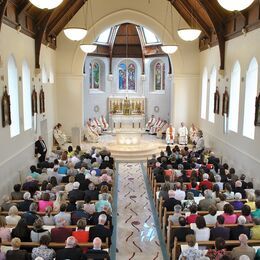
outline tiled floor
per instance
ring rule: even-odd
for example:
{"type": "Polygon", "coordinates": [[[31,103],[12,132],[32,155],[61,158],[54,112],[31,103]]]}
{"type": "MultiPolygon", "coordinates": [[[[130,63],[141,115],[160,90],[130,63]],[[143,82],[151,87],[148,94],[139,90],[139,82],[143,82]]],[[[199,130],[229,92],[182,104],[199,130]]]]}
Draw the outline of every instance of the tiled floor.
{"type": "Polygon", "coordinates": [[[148,195],[142,170],[141,163],[118,163],[118,178],[117,221],[117,229],[116,246],[117,250],[116,259],[122,260],[129,259],[136,260],[163,259],[163,255],[161,250],[160,241],[158,237],[155,225],[155,222],[150,204],[149,195],[148,195]]]}

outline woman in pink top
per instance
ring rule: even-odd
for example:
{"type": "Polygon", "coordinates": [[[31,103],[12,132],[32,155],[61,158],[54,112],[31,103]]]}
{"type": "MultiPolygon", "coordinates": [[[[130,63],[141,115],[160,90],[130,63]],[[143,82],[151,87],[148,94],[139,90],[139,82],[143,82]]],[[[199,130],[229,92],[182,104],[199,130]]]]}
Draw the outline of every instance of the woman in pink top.
{"type": "Polygon", "coordinates": [[[53,207],[53,201],[50,201],[50,194],[48,193],[44,193],[42,194],[42,198],[43,199],[39,200],[38,204],[40,213],[41,212],[45,212],[45,209],[50,206],[52,209],[53,207]]]}
{"type": "Polygon", "coordinates": [[[0,237],[2,240],[3,241],[11,241],[11,233],[9,228],[6,228],[6,221],[4,216],[0,216],[0,237]]]}
{"type": "Polygon", "coordinates": [[[235,224],[237,221],[237,216],[238,215],[234,214],[234,209],[232,205],[230,204],[225,204],[223,210],[224,208],[224,213],[222,215],[224,218],[225,219],[224,224],[235,224]]]}

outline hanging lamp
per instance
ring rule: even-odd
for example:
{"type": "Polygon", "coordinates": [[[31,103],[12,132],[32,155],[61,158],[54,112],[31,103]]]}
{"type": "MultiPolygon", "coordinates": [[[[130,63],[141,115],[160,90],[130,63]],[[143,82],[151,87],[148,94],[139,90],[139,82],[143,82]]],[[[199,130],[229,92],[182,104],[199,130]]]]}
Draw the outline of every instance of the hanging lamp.
{"type": "Polygon", "coordinates": [[[32,4],[38,8],[43,9],[53,9],[59,6],[63,1],[64,0],[29,0],[32,4]]]}
{"type": "Polygon", "coordinates": [[[225,9],[229,11],[241,11],[249,7],[254,1],[255,0],[217,0],[220,5],[225,9]]]}

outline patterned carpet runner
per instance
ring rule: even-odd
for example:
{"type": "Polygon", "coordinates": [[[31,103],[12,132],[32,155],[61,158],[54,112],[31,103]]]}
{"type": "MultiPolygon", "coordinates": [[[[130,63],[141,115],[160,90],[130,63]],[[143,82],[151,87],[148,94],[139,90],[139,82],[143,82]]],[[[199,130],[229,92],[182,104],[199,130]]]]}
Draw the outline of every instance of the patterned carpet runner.
{"type": "Polygon", "coordinates": [[[142,165],[139,163],[118,163],[118,186],[117,217],[117,228],[116,249],[117,247],[116,259],[142,260],[146,259],[153,260],[158,259],[163,259],[160,243],[157,234],[155,224],[151,207],[142,170],[142,165]]]}

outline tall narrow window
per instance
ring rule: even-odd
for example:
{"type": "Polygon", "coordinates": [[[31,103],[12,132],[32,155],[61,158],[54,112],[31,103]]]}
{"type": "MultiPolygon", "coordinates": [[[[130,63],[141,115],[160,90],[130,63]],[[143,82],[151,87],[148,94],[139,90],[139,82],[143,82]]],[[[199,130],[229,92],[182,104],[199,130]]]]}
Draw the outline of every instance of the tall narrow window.
{"type": "Polygon", "coordinates": [[[44,64],[42,67],[42,76],[41,74],[42,78],[42,83],[44,84],[48,83],[48,77],[46,67],[44,64]]]}
{"type": "Polygon", "coordinates": [[[216,86],[217,72],[215,66],[214,66],[211,73],[210,78],[210,82],[209,99],[209,107],[208,116],[208,120],[213,123],[215,122],[214,105],[214,95],[216,90],[216,86]]]}
{"type": "Polygon", "coordinates": [[[234,66],[231,75],[231,83],[230,96],[230,100],[229,111],[230,111],[228,120],[228,124],[229,130],[236,132],[238,132],[238,126],[239,106],[239,102],[240,88],[240,84],[241,70],[239,62],[237,61],[234,66]]]}
{"type": "Polygon", "coordinates": [[[255,99],[257,95],[258,70],[258,64],[256,58],[253,58],[250,63],[246,76],[245,97],[244,110],[243,131],[243,135],[249,138],[254,139],[255,131],[254,121],[255,113],[255,99]]]}
{"type": "Polygon", "coordinates": [[[201,117],[202,119],[206,119],[206,114],[207,98],[207,91],[208,75],[207,70],[205,67],[204,70],[202,78],[202,87],[201,104],[201,117]]]}
{"type": "Polygon", "coordinates": [[[22,76],[23,94],[23,107],[24,125],[24,129],[25,131],[32,128],[32,116],[31,97],[31,87],[30,74],[30,70],[27,62],[25,61],[24,60],[22,67],[22,76]]]}
{"type": "Polygon", "coordinates": [[[93,73],[93,79],[92,77],[93,83],[93,88],[95,89],[99,89],[100,87],[100,66],[96,61],[93,65],[93,69],[92,67],[93,73]]]}
{"type": "Polygon", "coordinates": [[[154,66],[154,90],[157,91],[165,90],[165,64],[160,62],[157,62],[154,66]]]}
{"type": "Polygon", "coordinates": [[[8,61],[8,83],[10,99],[11,107],[11,119],[10,134],[12,138],[20,133],[19,110],[19,101],[18,82],[18,77],[16,64],[15,60],[13,56],[10,56],[9,60],[8,61]]]}
{"type": "Polygon", "coordinates": [[[89,87],[90,89],[93,88],[92,83],[93,79],[92,81],[92,63],[90,63],[89,66],[89,87]]]}
{"type": "Polygon", "coordinates": [[[120,63],[118,68],[119,76],[118,80],[119,84],[119,90],[126,90],[135,91],[136,89],[136,67],[134,63],[130,63],[128,66],[126,63],[120,63]]]}

